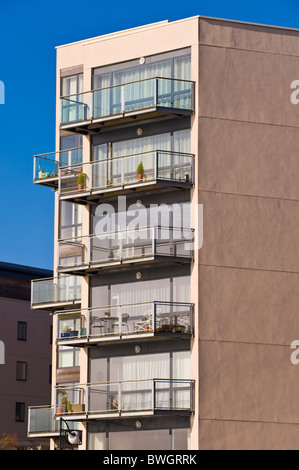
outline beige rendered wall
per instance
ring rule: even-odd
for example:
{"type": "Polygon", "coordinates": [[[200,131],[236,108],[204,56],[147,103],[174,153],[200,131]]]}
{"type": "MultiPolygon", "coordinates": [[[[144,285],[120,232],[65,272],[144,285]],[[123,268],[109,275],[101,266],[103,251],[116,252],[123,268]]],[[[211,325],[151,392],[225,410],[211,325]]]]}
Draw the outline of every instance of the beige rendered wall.
{"type": "Polygon", "coordinates": [[[199,170],[200,201],[204,207],[204,242],[199,257],[199,359],[200,381],[199,386],[200,406],[199,449],[299,449],[299,411],[298,404],[299,370],[290,361],[290,343],[299,336],[299,256],[298,119],[298,108],[290,103],[291,81],[298,79],[299,61],[299,32],[205,19],[200,19],[199,170]]]}

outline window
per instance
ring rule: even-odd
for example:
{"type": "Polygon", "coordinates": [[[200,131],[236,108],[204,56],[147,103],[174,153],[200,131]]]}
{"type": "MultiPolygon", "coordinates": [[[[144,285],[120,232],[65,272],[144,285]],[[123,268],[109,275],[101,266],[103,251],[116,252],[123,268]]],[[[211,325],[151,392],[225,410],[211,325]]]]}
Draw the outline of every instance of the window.
{"type": "Polygon", "coordinates": [[[65,368],[76,367],[80,365],[80,348],[74,348],[67,346],[60,346],[58,349],[58,368],[65,368]]]}
{"type": "Polygon", "coordinates": [[[63,123],[68,122],[73,122],[77,121],[82,120],[84,116],[85,108],[80,99],[79,93],[82,93],[83,89],[83,74],[81,73],[62,78],[61,85],[61,96],[63,96],[62,103],[62,114],[61,118],[63,123]],[[72,95],[77,95],[75,97],[72,95]]]}
{"type": "Polygon", "coordinates": [[[25,362],[17,361],[16,375],[16,379],[20,381],[26,381],[27,379],[27,363],[25,362]]]}
{"type": "Polygon", "coordinates": [[[16,408],[15,421],[18,422],[24,422],[25,420],[25,403],[21,402],[16,402],[16,408]]]}
{"type": "Polygon", "coordinates": [[[18,320],[17,327],[17,339],[21,341],[27,341],[27,322],[19,321],[18,320]]]}
{"type": "Polygon", "coordinates": [[[91,450],[147,450],[186,450],[190,449],[190,430],[187,428],[177,428],[172,429],[143,430],[137,431],[115,432],[106,433],[104,432],[93,432],[89,433],[89,438],[88,449],[91,450]]]}
{"type": "Polygon", "coordinates": [[[82,135],[72,135],[68,136],[61,137],[61,148],[62,152],[59,153],[60,166],[68,166],[82,163],[82,135]]]}
{"type": "Polygon", "coordinates": [[[63,239],[72,238],[81,236],[82,222],[82,206],[64,201],[60,202],[60,238],[63,239]]]}

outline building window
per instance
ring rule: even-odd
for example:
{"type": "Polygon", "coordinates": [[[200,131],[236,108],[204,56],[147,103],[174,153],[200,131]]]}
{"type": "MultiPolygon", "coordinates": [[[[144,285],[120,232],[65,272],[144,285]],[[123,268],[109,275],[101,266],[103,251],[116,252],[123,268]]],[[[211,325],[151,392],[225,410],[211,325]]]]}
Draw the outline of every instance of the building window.
{"type": "Polygon", "coordinates": [[[21,341],[27,341],[27,322],[19,321],[18,320],[17,327],[17,339],[21,341]]]}
{"type": "Polygon", "coordinates": [[[74,348],[67,346],[60,346],[58,349],[58,368],[65,368],[76,367],[80,365],[80,348],[74,348]]]}
{"type": "Polygon", "coordinates": [[[25,403],[21,402],[16,402],[16,410],[15,421],[18,422],[24,422],[25,420],[25,403]]]}
{"type": "Polygon", "coordinates": [[[16,379],[20,381],[26,381],[27,379],[27,362],[25,362],[17,361],[16,375],[16,379]]]}

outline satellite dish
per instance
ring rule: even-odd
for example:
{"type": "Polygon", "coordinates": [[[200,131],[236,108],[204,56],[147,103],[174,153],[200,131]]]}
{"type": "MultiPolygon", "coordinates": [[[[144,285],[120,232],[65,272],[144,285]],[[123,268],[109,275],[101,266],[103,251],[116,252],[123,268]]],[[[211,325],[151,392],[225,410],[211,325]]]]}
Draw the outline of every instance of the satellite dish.
{"type": "Polygon", "coordinates": [[[77,445],[81,443],[81,432],[79,431],[70,431],[68,434],[68,439],[69,443],[73,445],[77,445]]]}

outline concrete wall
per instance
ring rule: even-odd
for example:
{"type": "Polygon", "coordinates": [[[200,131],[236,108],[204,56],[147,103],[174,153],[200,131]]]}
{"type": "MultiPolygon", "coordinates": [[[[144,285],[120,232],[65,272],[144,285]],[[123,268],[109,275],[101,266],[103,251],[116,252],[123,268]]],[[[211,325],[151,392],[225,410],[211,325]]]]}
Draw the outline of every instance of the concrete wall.
{"type": "Polygon", "coordinates": [[[299,296],[298,292],[299,268],[298,127],[298,110],[290,101],[290,83],[298,77],[299,56],[299,33],[251,25],[200,19],[199,174],[200,201],[204,206],[204,244],[200,252],[199,285],[200,300],[199,313],[200,426],[199,449],[299,449],[299,413],[297,405],[297,392],[299,384],[299,371],[290,361],[290,344],[299,335],[299,296]]]}

